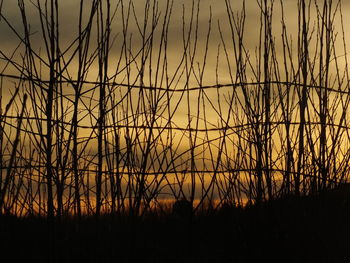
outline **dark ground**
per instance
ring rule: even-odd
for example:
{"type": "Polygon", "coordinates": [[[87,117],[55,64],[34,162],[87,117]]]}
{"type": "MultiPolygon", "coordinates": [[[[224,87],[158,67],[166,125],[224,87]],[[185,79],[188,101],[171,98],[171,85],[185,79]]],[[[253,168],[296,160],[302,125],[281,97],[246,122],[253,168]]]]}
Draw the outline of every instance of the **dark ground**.
{"type": "Polygon", "coordinates": [[[84,218],[80,221],[69,219],[51,223],[44,219],[36,218],[16,218],[8,216],[0,217],[1,244],[0,248],[1,262],[138,262],[201,262],[262,262],[263,260],[283,262],[350,262],[350,200],[340,196],[325,195],[320,197],[297,198],[293,197],[277,200],[257,206],[242,208],[225,207],[219,211],[207,213],[200,213],[190,218],[167,215],[147,215],[143,219],[131,220],[127,217],[104,216],[97,221],[93,218],[84,218]],[[8,255],[10,260],[2,261],[8,255]]]}

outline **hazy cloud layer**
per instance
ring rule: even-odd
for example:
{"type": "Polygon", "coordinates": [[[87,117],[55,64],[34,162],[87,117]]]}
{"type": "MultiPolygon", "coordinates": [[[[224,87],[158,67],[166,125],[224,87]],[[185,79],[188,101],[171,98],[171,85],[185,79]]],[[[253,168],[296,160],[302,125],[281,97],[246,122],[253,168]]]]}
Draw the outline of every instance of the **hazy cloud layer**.
{"type": "MultiPolygon", "coordinates": [[[[219,24],[221,28],[228,48],[232,48],[231,35],[227,15],[226,5],[224,0],[217,1],[213,0],[201,0],[199,7],[198,55],[196,58],[196,63],[203,63],[202,58],[204,44],[205,44],[210,12],[212,13],[212,25],[210,43],[210,47],[207,65],[208,75],[214,75],[218,44],[222,45],[218,28],[219,24]]],[[[191,14],[192,4],[197,8],[197,1],[177,0],[173,2],[173,8],[169,30],[168,54],[169,62],[175,66],[178,62],[183,48],[182,36],[183,22],[184,15],[186,29],[188,29],[191,14]]],[[[246,15],[244,43],[249,53],[253,57],[259,43],[260,17],[260,8],[257,2],[258,1],[230,1],[235,16],[239,14],[242,8],[244,2],[246,7],[246,15]]],[[[64,0],[59,1],[60,33],[60,38],[62,49],[67,48],[74,40],[78,35],[78,22],[80,1],[76,0],[72,1],[64,0]]],[[[32,35],[33,48],[42,52],[45,47],[42,36],[38,11],[31,1],[24,1],[26,12],[26,18],[29,24],[32,35]]],[[[297,15],[297,1],[291,0],[283,1],[285,18],[288,32],[293,40],[297,41],[296,31],[298,26],[297,15]]],[[[23,31],[22,21],[17,3],[18,1],[6,0],[3,3],[2,14],[21,35],[23,31]]],[[[1,37],[1,49],[10,55],[14,47],[19,44],[19,40],[2,19],[0,23],[1,37]]],[[[122,30],[121,5],[119,5],[114,20],[112,27],[112,34],[115,38],[115,46],[110,50],[118,55],[118,48],[121,44],[121,36],[122,30]]],[[[281,10],[279,1],[275,1],[273,30],[275,31],[276,42],[278,45],[281,31],[281,10]]],[[[146,1],[142,0],[133,2],[137,19],[141,25],[144,17],[146,1]]],[[[134,42],[137,46],[137,41],[138,30],[134,18],[130,18],[129,33],[133,35],[134,42]]],[[[165,13],[166,1],[159,1],[158,4],[159,13],[161,16],[165,13]]],[[[85,11],[84,15],[87,19],[92,1],[84,1],[85,11]]],[[[345,15],[350,8],[350,1],[342,1],[343,11],[345,15]]],[[[229,81],[224,78],[226,63],[224,59],[221,60],[222,81],[229,81]]],[[[344,25],[349,24],[349,18],[344,15],[344,25]]],[[[115,10],[117,1],[112,1],[111,9],[115,10]]],[[[128,5],[129,1],[123,1],[125,11],[128,5]]],[[[345,37],[350,38],[349,31],[345,31],[345,37]]],[[[340,25],[338,22],[336,30],[341,31],[340,25]]],[[[44,8],[45,1],[38,1],[44,8]]],[[[159,35],[162,25],[160,20],[159,29],[159,35]]],[[[150,13],[152,10],[152,1],[150,1],[151,6],[150,13]]],[[[213,78],[208,81],[213,83],[213,78]]],[[[312,11],[316,12],[315,7],[312,11]]],[[[310,27],[315,26],[311,24],[310,27]]]]}

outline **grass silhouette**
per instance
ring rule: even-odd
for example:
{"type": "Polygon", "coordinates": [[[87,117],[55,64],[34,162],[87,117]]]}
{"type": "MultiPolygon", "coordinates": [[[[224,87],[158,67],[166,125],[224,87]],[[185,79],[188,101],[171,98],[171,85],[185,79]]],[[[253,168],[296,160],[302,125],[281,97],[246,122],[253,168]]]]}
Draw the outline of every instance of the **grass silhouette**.
{"type": "Polygon", "coordinates": [[[280,199],[244,207],[223,206],[216,211],[194,214],[191,220],[179,220],[179,216],[169,209],[165,212],[154,211],[141,218],[131,218],[127,215],[101,215],[97,222],[95,217],[63,218],[59,221],[50,223],[43,217],[20,218],[5,216],[0,217],[3,248],[5,255],[13,247],[21,248],[26,256],[44,262],[71,262],[75,261],[90,262],[113,262],[117,260],[124,262],[219,262],[267,260],[283,260],[287,262],[325,262],[346,261],[349,256],[347,241],[350,231],[349,223],[350,217],[350,192],[345,193],[341,187],[339,191],[333,190],[318,195],[305,197],[290,196],[280,199]],[[338,198],[339,194],[348,198],[338,198]]]}
{"type": "Polygon", "coordinates": [[[262,259],[297,262],[339,262],[348,259],[347,240],[349,233],[349,180],[350,142],[348,112],[350,101],[349,85],[350,81],[342,6],[342,1],[296,1],[291,22],[282,1],[258,1],[255,17],[249,18],[250,3],[243,1],[238,11],[230,0],[221,1],[226,14],[215,22],[213,9],[209,7],[205,24],[200,1],[192,1],[178,10],[174,1],[145,0],[140,6],[132,1],[110,0],[75,1],[78,14],[74,23],[64,19],[61,3],[57,0],[30,2],[19,0],[17,4],[18,17],[14,21],[0,0],[0,25],[18,45],[0,47],[0,221],[3,258],[6,254],[46,262],[215,262],[256,261],[262,259]],[[181,22],[173,33],[174,17],[181,22]],[[246,26],[258,17],[257,27],[246,26]]]}

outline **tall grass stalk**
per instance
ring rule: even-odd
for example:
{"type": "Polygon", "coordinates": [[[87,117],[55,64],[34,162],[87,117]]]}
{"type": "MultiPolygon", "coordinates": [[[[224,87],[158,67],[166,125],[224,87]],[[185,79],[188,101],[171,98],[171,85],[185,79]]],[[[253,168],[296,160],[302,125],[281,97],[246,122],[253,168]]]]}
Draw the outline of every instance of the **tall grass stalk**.
{"type": "Polygon", "coordinates": [[[78,1],[76,6],[79,14],[68,35],[59,0],[29,2],[18,1],[20,28],[1,10],[0,23],[20,43],[12,49],[0,47],[1,66],[0,167],[0,212],[20,215],[37,214],[51,218],[73,215],[80,219],[84,214],[99,216],[104,213],[139,217],[154,209],[164,200],[188,200],[195,208],[195,213],[205,208],[228,204],[259,203],[286,195],[306,195],[332,187],[348,180],[348,170],[350,136],[348,132],[349,78],[345,34],[341,1],[325,0],[321,2],[298,0],[295,5],[298,15],[293,28],[283,1],[257,0],[256,10],[259,14],[256,43],[252,43],[248,3],[244,0],[239,10],[228,0],[222,4],[227,14],[216,21],[214,7],[203,8],[201,1],[192,1],[179,8],[171,1],[145,0],[142,4],[131,1],[78,1]]]}

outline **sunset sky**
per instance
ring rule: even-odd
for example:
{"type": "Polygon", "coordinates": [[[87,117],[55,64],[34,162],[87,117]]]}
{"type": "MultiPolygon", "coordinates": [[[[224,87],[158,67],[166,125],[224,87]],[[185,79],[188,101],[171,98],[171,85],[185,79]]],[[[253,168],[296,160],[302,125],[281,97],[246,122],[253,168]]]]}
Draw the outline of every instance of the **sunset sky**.
{"type": "MultiPolygon", "coordinates": [[[[227,67],[222,50],[222,45],[218,28],[219,23],[222,30],[223,36],[228,48],[232,47],[231,35],[225,0],[200,0],[198,21],[199,25],[197,55],[194,62],[203,65],[203,48],[205,44],[209,18],[212,12],[211,33],[209,43],[210,47],[207,60],[205,79],[210,84],[216,83],[214,78],[218,46],[219,44],[221,49],[221,59],[220,78],[223,83],[230,82],[225,71],[227,67]]],[[[168,56],[170,64],[177,65],[180,56],[179,52],[183,49],[182,37],[183,19],[183,11],[187,30],[189,25],[192,3],[196,10],[198,1],[176,0],[173,5],[168,35],[168,56]]],[[[244,44],[251,57],[255,56],[255,51],[259,44],[260,14],[259,1],[250,0],[246,1],[229,1],[235,15],[239,15],[244,2],[246,9],[244,44]]],[[[62,49],[66,48],[78,36],[78,22],[80,1],[59,0],[60,41],[62,49]]],[[[288,33],[292,42],[297,43],[297,1],[293,0],[284,1],[268,1],[269,3],[274,2],[273,21],[273,27],[276,44],[280,44],[281,24],[281,10],[280,6],[282,2],[284,7],[284,14],[288,33]]],[[[33,6],[33,1],[23,0],[26,9],[27,21],[31,27],[33,48],[42,52],[44,47],[38,12],[33,6]]],[[[111,1],[111,9],[113,13],[116,9],[111,28],[111,33],[114,45],[111,49],[111,53],[117,55],[119,51],[122,30],[121,3],[123,3],[125,13],[129,2],[125,1],[111,1]]],[[[22,32],[23,27],[17,1],[6,0],[2,2],[2,14],[18,32],[22,32]]],[[[1,21],[0,25],[1,35],[1,48],[10,54],[13,49],[20,42],[5,23],[1,21]]],[[[145,12],[145,0],[133,1],[138,21],[141,25],[145,12]]],[[[138,46],[138,30],[133,16],[131,15],[128,33],[133,35],[134,46],[138,46]]],[[[165,13],[166,1],[157,1],[158,11],[161,18],[156,30],[156,34],[160,35],[162,26],[162,17],[165,13]]],[[[350,2],[342,1],[342,10],[344,17],[344,25],[349,25],[350,17],[346,15],[350,9],[350,2]]],[[[339,22],[339,13],[335,23],[335,31],[339,31],[338,42],[341,37],[341,28],[339,22]]],[[[88,11],[92,1],[84,1],[85,9],[84,17],[88,18],[88,11]]],[[[312,3],[311,13],[315,19],[316,8],[312,3]]],[[[350,39],[350,31],[345,29],[345,38],[350,39]]],[[[150,5],[149,16],[152,12],[153,1],[149,1],[150,5]]],[[[321,9],[323,1],[316,1],[321,9]]],[[[341,50],[337,54],[341,56],[345,53],[341,50]]],[[[315,25],[311,20],[310,28],[315,25]]],[[[39,1],[43,6],[46,1],[39,1]]],[[[157,50],[157,44],[153,48],[157,50]]],[[[282,53],[278,49],[277,54],[282,53]]]]}

